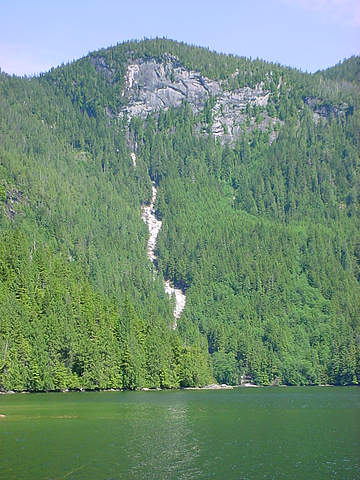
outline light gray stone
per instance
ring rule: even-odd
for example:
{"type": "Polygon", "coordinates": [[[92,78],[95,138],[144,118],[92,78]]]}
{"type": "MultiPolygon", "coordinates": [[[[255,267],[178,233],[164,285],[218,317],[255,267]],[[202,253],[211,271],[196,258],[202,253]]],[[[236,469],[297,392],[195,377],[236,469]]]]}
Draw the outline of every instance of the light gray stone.
{"type": "MultiPolygon", "coordinates": [[[[198,72],[189,70],[179,64],[175,57],[167,56],[162,62],[152,59],[135,61],[129,64],[127,68],[122,96],[126,102],[119,113],[120,117],[125,114],[130,119],[134,116],[145,118],[150,113],[154,113],[161,110],[165,111],[172,107],[178,107],[187,101],[195,113],[199,113],[205,106],[207,101],[212,97],[216,100],[212,110],[212,120],[211,132],[214,137],[218,137],[222,142],[233,141],[240,136],[242,131],[241,126],[247,118],[246,109],[247,105],[266,107],[271,92],[265,90],[262,83],[255,88],[245,87],[232,91],[226,91],[222,82],[209,79],[198,72]]],[[[264,129],[276,122],[264,113],[265,120],[256,127],[264,129]]],[[[275,132],[271,139],[277,137],[275,132]]],[[[201,133],[201,125],[197,130],[201,133]]]]}

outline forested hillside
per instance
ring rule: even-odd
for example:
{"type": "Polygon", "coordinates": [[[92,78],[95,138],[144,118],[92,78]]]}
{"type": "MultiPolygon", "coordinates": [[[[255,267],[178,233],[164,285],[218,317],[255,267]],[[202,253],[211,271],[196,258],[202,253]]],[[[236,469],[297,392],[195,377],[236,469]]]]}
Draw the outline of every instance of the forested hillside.
{"type": "Polygon", "coordinates": [[[254,61],[162,39],[128,42],[92,54],[34,78],[19,78],[0,73],[0,390],[51,390],[197,386],[214,381],[237,384],[246,377],[259,384],[357,384],[360,380],[360,112],[359,57],[353,57],[330,69],[311,75],[258,60],[254,61]],[[156,215],[163,221],[156,246],[157,272],[146,255],[148,230],[141,218],[141,206],[151,200],[151,180],[157,187],[156,215]],[[164,291],[164,278],[186,293],[186,306],[173,331],[172,303],[164,291]]]}

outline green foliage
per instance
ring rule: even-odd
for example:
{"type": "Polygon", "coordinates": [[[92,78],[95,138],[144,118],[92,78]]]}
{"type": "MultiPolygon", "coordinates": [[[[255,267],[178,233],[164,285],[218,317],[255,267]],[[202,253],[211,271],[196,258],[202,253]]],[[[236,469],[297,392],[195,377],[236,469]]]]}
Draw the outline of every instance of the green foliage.
{"type": "Polygon", "coordinates": [[[127,42],[98,52],[36,78],[24,79],[0,75],[0,389],[22,391],[122,388],[167,388],[202,385],[214,381],[237,384],[243,375],[260,384],[357,384],[360,380],[360,221],[358,56],[331,69],[312,76],[267,62],[223,55],[161,38],[139,42],[127,42]],[[121,93],[128,61],[153,57],[160,61],[170,55],[186,67],[223,82],[228,89],[264,83],[271,95],[266,111],[276,121],[275,138],[270,145],[268,132],[260,127],[265,109],[249,105],[242,135],[235,144],[224,145],[209,136],[214,101],[211,97],[202,112],[195,116],[189,104],[141,119],[119,119],[116,115],[125,100],[121,93]],[[157,245],[159,275],[153,279],[153,267],[146,255],[147,229],[141,219],[141,204],[151,197],[150,175],[158,187],[156,213],[163,222],[157,245]],[[187,292],[187,302],[176,332],[172,332],[172,308],[163,288],[162,275],[187,292]],[[135,170],[129,153],[136,149],[137,165],[135,170]]]}
{"type": "Polygon", "coordinates": [[[232,353],[226,353],[222,351],[216,351],[212,356],[213,367],[214,375],[216,379],[220,384],[224,384],[235,385],[240,383],[241,377],[236,360],[232,353]]]}
{"type": "Polygon", "coordinates": [[[193,368],[192,376],[203,383],[205,372],[201,362],[206,364],[206,355],[197,350],[179,349],[178,335],[170,330],[159,317],[154,316],[147,322],[139,318],[130,300],[125,296],[120,309],[115,301],[111,301],[92,287],[77,264],[39,244],[35,247],[29,243],[25,235],[16,230],[0,236],[0,279],[2,286],[0,306],[0,353],[2,357],[0,383],[2,388],[20,391],[57,390],[85,388],[90,389],[157,387],[175,387],[188,382],[188,368],[193,368]],[[180,364],[189,366],[181,370],[180,364]]]}
{"type": "Polygon", "coordinates": [[[360,83],[360,56],[353,56],[348,59],[346,59],[336,65],[318,73],[325,77],[330,79],[339,81],[344,80],[351,82],[355,82],[360,83]]]}

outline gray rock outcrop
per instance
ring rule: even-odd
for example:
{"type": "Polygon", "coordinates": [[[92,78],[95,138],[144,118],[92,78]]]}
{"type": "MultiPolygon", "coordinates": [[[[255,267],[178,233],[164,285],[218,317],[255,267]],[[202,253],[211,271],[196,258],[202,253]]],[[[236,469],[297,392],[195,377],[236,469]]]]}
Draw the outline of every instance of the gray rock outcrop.
{"type": "Polygon", "coordinates": [[[346,103],[342,103],[338,105],[331,105],[328,103],[322,101],[321,99],[313,97],[304,97],[304,102],[313,112],[313,116],[316,123],[321,117],[326,119],[332,115],[336,117],[343,116],[345,115],[348,109],[348,105],[346,103]]]}
{"type": "MultiPolygon", "coordinates": [[[[185,102],[189,103],[194,113],[199,113],[206,105],[210,98],[214,101],[211,111],[212,119],[210,131],[214,136],[226,141],[231,141],[239,137],[242,131],[242,126],[248,117],[246,110],[248,106],[266,107],[270,94],[260,83],[256,88],[244,87],[231,91],[225,90],[222,82],[209,79],[197,72],[186,69],[173,57],[168,56],[161,62],[154,59],[134,61],[128,65],[122,95],[125,105],[121,108],[120,115],[126,114],[129,118],[136,116],[144,118],[150,113],[157,112],[161,110],[165,111],[172,107],[179,107],[185,102]]],[[[263,130],[275,124],[276,120],[264,114],[263,119],[256,127],[263,130]]]]}
{"type": "Polygon", "coordinates": [[[221,89],[218,83],[203,77],[199,73],[187,70],[171,60],[159,63],[152,59],[147,61],[139,60],[129,65],[125,77],[125,86],[123,91],[123,95],[127,100],[127,105],[121,110],[131,117],[135,115],[144,118],[150,113],[157,111],[161,109],[166,110],[171,107],[178,107],[186,100],[192,107],[195,113],[205,106],[205,104],[210,95],[214,96],[221,93],[221,89]]]}

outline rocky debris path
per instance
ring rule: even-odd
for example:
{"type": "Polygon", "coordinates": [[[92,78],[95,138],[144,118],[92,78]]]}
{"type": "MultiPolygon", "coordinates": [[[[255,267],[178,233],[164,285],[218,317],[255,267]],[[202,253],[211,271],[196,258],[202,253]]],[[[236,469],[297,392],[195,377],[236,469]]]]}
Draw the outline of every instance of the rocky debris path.
{"type": "Polygon", "coordinates": [[[150,205],[142,205],[142,213],[141,217],[148,227],[150,235],[147,244],[147,253],[150,260],[155,264],[156,260],[156,256],[154,252],[156,244],[157,237],[162,225],[162,222],[156,218],[155,213],[154,206],[156,199],[157,194],[157,190],[153,181],[152,184],[152,197],[150,205]]]}
{"type": "MultiPolygon", "coordinates": [[[[141,217],[148,227],[150,235],[147,244],[147,253],[149,258],[152,262],[157,270],[155,250],[157,238],[162,225],[162,222],[156,218],[155,213],[154,206],[157,194],[157,190],[154,182],[152,182],[152,197],[150,205],[142,205],[142,213],[141,217]]],[[[169,280],[164,280],[164,288],[169,297],[175,296],[175,307],[173,312],[174,320],[173,329],[177,329],[177,321],[185,307],[186,301],[186,296],[182,290],[174,287],[169,280]]]]}

